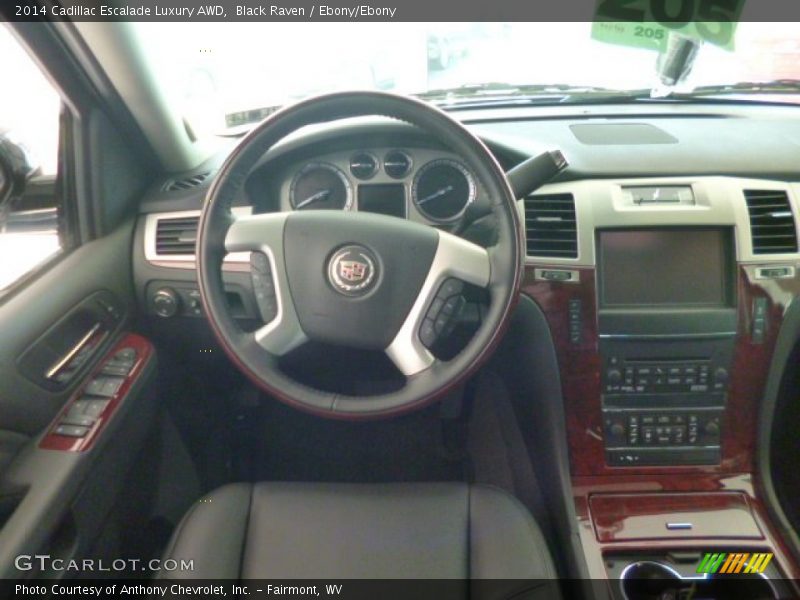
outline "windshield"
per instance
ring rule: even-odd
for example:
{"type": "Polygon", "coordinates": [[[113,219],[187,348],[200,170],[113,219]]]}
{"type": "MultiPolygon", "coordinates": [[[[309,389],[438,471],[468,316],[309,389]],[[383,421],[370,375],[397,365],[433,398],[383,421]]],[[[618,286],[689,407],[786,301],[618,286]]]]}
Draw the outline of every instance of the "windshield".
{"type": "MultiPolygon", "coordinates": [[[[166,93],[199,137],[221,133],[259,121],[273,108],[313,94],[346,89],[375,89],[417,94],[438,90],[459,90],[459,95],[485,96],[505,86],[542,86],[540,97],[572,88],[604,88],[600,92],[652,89],[658,85],[656,66],[659,52],[613,39],[612,23],[600,35],[592,23],[218,23],[141,23],[135,25],[142,47],[166,93]]],[[[726,48],[703,42],[689,75],[674,88],[687,93],[703,86],[800,78],[800,23],[740,23],[726,48]]],[[[636,34],[661,36],[645,27],[636,34]]],[[[799,97],[782,97],[780,101],[795,101],[799,97]]]]}

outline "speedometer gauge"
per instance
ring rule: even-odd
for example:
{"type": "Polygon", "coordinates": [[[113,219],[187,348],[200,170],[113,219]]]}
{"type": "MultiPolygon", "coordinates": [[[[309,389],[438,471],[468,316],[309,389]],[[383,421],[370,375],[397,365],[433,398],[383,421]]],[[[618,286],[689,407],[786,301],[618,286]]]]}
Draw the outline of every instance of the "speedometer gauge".
{"type": "Polygon", "coordinates": [[[464,165],[456,161],[448,159],[440,159],[428,163],[421,167],[414,180],[412,191],[412,196],[414,204],[423,215],[432,220],[442,222],[451,221],[461,216],[471,202],[475,199],[476,187],[473,177],[464,165]]]}
{"type": "Polygon", "coordinates": [[[351,208],[353,201],[352,187],[346,175],[337,167],[328,163],[317,162],[306,165],[295,176],[292,182],[290,192],[290,202],[294,210],[317,210],[321,209],[336,210],[347,210],[351,208]]]}

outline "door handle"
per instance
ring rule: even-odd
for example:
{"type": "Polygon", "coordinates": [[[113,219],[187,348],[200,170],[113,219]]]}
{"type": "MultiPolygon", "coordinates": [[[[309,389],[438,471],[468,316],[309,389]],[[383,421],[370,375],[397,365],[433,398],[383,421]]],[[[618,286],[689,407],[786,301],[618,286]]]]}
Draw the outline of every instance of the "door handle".
{"type": "Polygon", "coordinates": [[[102,322],[96,322],[75,345],[49,368],[45,374],[46,378],[51,380],[56,379],[61,372],[67,367],[80,352],[86,348],[102,326],[102,322]]]}

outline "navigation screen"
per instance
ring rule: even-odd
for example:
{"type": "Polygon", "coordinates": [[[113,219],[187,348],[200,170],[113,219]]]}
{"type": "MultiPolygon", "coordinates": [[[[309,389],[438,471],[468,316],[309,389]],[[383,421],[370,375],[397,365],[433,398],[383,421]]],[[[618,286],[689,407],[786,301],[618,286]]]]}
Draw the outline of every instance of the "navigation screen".
{"type": "Polygon", "coordinates": [[[733,305],[732,262],[732,235],[728,229],[648,229],[603,231],[598,232],[600,304],[606,308],[642,308],[651,306],[721,307],[733,305]]]}

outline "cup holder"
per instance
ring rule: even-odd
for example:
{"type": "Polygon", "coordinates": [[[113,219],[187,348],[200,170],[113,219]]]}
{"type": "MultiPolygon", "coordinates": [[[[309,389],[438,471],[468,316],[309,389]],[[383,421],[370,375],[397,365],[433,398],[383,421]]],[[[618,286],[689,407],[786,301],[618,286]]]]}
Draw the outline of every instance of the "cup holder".
{"type": "Polygon", "coordinates": [[[709,575],[683,576],[667,565],[653,561],[641,561],[629,564],[623,571],[620,580],[623,596],[626,600],[776,600],[781,597],[767,577],[761,574],[709,575]]]}

